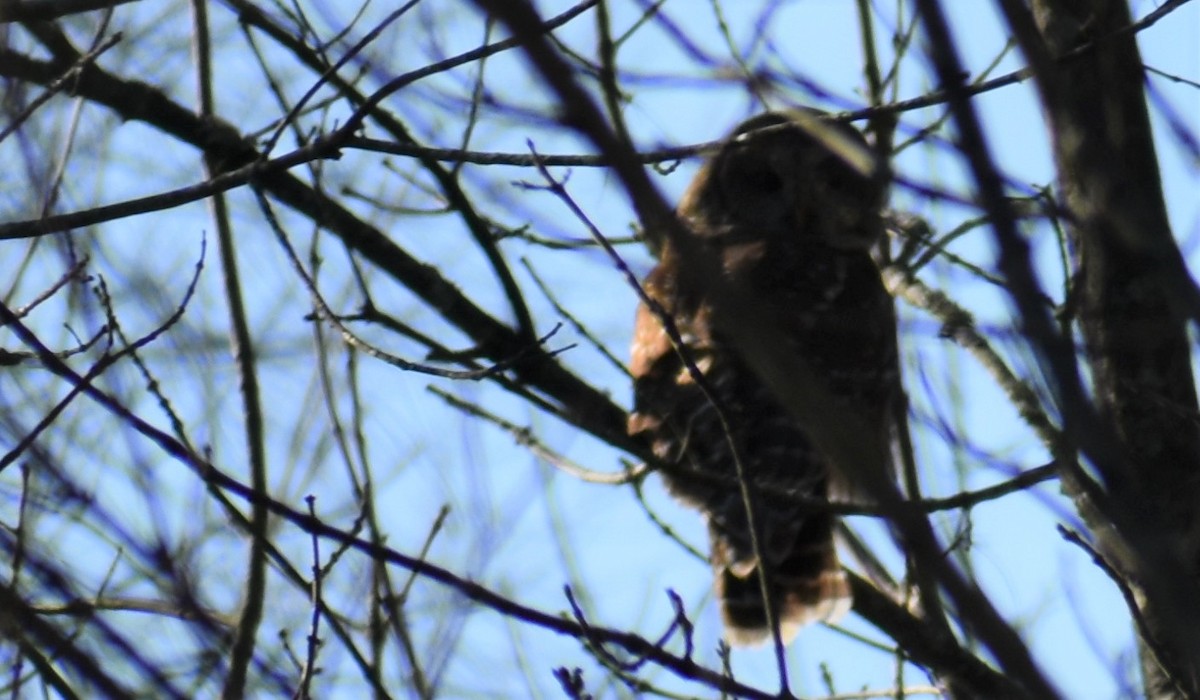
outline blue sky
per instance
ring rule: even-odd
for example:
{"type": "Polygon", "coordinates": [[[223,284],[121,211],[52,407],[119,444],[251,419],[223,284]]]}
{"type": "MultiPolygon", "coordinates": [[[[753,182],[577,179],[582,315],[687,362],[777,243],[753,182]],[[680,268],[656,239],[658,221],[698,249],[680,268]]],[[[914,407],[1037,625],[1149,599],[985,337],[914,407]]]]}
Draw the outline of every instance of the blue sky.
{"type": "MultiPolygon", "coordinates": [[[[429,559],[541,610],[566,611],[563,585],[573,586],[593,623],[655,636],[672,620],[666,589],[678,591],[697,625],[697,656],[713,666],[719,629],[707,565],[663,536],[629,489],[580,482],[541,462],[497,428],[465,417],[426,390],[431,384],[529,427],[558,452],[594,470],[618,471],[623,455],[533,409],[493,385],[430,379],[361,357],[363,429],[390,546],[415,554],[444,504],[451,510],[429,559]]],[[[1068,698],[1121,697],[1133,644],[1123,601],[1083,552],[1063,542],[1054,529],[1074,512],[1052,483],[970,512],[937,520],[944,534],[969,532],[975,575],[1068,698]]],[[[243,464],[235,372],[219,330],[226,325],[209,219],[202,204],[99,226],[95,266],[121,290],[157,279],[163,297],[141,300],[130,326],[147,326],[183,292],[178,280],[198,254],[202,231],[209,235],[209,266],[186,320],[159,349],[159,377],[201,443],[235,474],[243,464]]],[[[321,402],[304,291],[246,191],[232,195],[241,266],[252,298],[251,319],[263,358],[272,481],[278,497],[299,504],[311,492],[330,521],[350,524],[352,491],[321,402]]],[[[937,496],[986,485],[1048,461],[1045,452],[973,359],[938,338],[933,320],[903,305],[901,335],[924,488],[937,496]],[[970,440],[970,449],[951,449],[936,431],[940,415],[970,440]]],[[[462,600],[431,583],[418,581],[406,609],[434,669],[441,658],[447,697],[559,696],[551,668],[584,666],[592,693],[624,698],[574,641],[524,627],[484,609],[454,614],[462,600]]],[[[684,145],[717,139],[742,118],[760,110],[737,81],[714,81],[717,68],[700,66],[653,26],[623,45],[618,58],[633,97],[623,113],[639,146],[684,145]]],[[[211,600],[232,606],[237,597],[223,583],[241,578],[242,541],[198,527],[195,513],[218,514],[192,476],[136,440],[111,440],[111,423],[78,411],[83,444],[104,444],[108,460],[130,465],[147,483],[80,477],[137,532],[164,526],[176,538],[198,541],[211,600]],[[161,515],[151,504],[169,493],[161,515]]],[[[772,69],[800,71],[808,85],[784,85],[768,101],[773,108],[803,103],[838,111],[864,103],[855,3],[846,0],[806,0],[786,4],[771,24],[772,69]]],[[[621,358],[628,346],[636,298],[608,259],[598,252],[553,250],[511,241],[502,245],[543,333],[561,319],[520,264],[525,259],[561,303],[621,358]]],[[[145,128],[88,111],[83,128],[111,131],[110,153],[81,153],[69,175],[63,211],[168,189],[200,180],[197,156],[145,128]]],[[[584,151],[582,141],[529,116],[548,113],[548,99],[518,54],[490,58],[486,82],[496,101],[515,109],[485,114],[469,145],[476,150],[523,153],[530,138],[543,154],[584,151]]],[[[355,206],[408,251],[439,269],[486,309],[507,313],[493,277],[456,218],[355,206]]],[[[850,633],[886,642],[852,614],[841,629],[809,627],[788,651],[793,688],[807,696],[823,693],[822,665],[842,692],[894,684],[894,658],[849,637],[850,633]]],[[[374,75],[387,77],[477,45],[484,29],[465,2],[429,2],[391,28],[364,54],[374,75]]],[[[1045,130],[1030,85],[1015,85],[976,99],[996,158],[1012,182],[1044,186],[1054,179],[1045,130]]],[[[508,227],[527,225],[544,237],[586,237],[586,231],[553,196],[519,186],[538,177],[528,168],[466,166],[461,178],[482,209],[508,227]]],[[[279,113],[228,12],[214,8],[220,52],[218,106],[245,131],[267,126],[279,113]]],[[[139,4],[118,9],[118,17],[160,40],[139,45],[116,66],[191,102],[191,71],[186,51],[187,21],[149,22],[159,9],[139,4]]],[[[464,112],[452,100],[469,94],[474,67],[414,84],[385,103],[431,145],[460,146],[464,112]]],[[[342,160],[322,163],[329,191],[345,185],[394,205],[422,209],[439,204],[404,160],[348,151],[342,160]]],[[[1155,126],[1171,223],[1191,260],[1200,226],[1199,173],[1156,116],[1155,126]]],[[[1146,64],[1199,80],[1200,11],[1193,2],[1139,37],[1146,64]]],[[[579,204],[608,236],[627,236],[634,218],[616,178],[601,169],[573,168],[567,185],[579,204]]],[[[1002,52],[1006,40],[990,2],[945,2],[967,66],[979,72],[1002,52]]],[[[938,263],[922,278],[950,293],[985,326],[1005,329],[1012,312],[1003,294],[956,268],[938,263]]],[[[361,300],[343,252],[327,235],[314,244],[310,224],[280,212],[295,240],[320,248],[325,299],[351,311],[361,300]]],[[[630,382],[568,325],[550,341],[571,368],[628,406],[630,382]]],[[[948,147],[914,147],[896,161],[902,175],[971,197],[963,165],[948,147]]],[[[456,348],[467,344],[407,291],[367,271],[376,305],[456,348]]],[[[675,0],[664,7],[691,40],[730,65],[710,3],[675,0]]],[[[683,540],[702,550],[707,544],[700,517],[672,501],[653,477],[645,487],[646,502],[683,540]]],[[[942,233],[977,213],[970,208],[928,201],[897,189],[892,205],[927,218],[942,233]]],[[[774,661],[767,649],[734,653],[737,678],[764,688],[776,687],[774,661]]],[[[1153,85],[1196,132],[1200,89],[1152,77],[1153,85]]],[[[271,623],[301,635],[306,603],[301,594],[279,583],[271,623]]],[[[735,43],[754,45],[757,3],[728,1],[723,6],[735,43]]],[[[898,97],[919,96],[935,83],[918,49],[903,64],[898,97]]],[[[357,8],[330,3],[309,7],[319,31],[330,35],[350,22],[357,8]]],[[[349,602],[366,593],[363,562],[349,561],[329,581],[349,602]]],[[[1042,230],[1031,228],[1047,290],[1059,290],[1057,250],[1042,230]]],[[[956,242],[953,252],[987,269],[994,254],[985,228],[956,242]]],[[[596,38],[588,15],[560,32],[565,43],[591,56],[596,38]]],[[[655,181],[672,201],[683,191],[698,163],[690,160],[655,181]]],[[[314,80],[269,51],[294,99],[314,80]]],[[[159,416],[131,373],[112,380],[146,415],[159,416]]],[[[324,658],[327,674],[353,688],[356,670],[332,647],[324,658]]],[[[897,562],[895,550],[876,524],[854,520],[887,563],[897,562]]],[[[399,354],[420,359],[420,346],[369,330],[364,334],[399,354]]],[[[66,339],[63,308],[53,307],[40,321],[48,339],[66,339]]],[[[901,133],[912,133],[942,114],[937,108],[903,115],[901,133]]],[[[1031,370],[1021,343],[1001,338],[997,345],[1016,368],[1031,370]]],[[[639,14],[635,2],[613,2],[614,27],[627,28],[639,14]]],[[[880,51],[886,51],[892,3],[876,2],[880,51]]],[[[639,246],[623,246],[621,255],[641,274],[654,262],[639,246]]],[[[286,530],[279,539],[303,563],[308,539],[286,530]]],[[[65,552],[92,546],[91,535],[71,531],[62,538],[65,552]]],[[[349,381],[337,343],[331,343],[334,381],[349,381]]],[[[99,575],[112,561],[99,554],[76,565],[99,575]]],[[[1020,68],[1020,55],[1010,51],[993,74],[1020,68]]],[[[542,2],[544,15],[563,11],[569,2],[542,2]]],[[[323,118],[328,128],[347,114],[336,107],[323,118]]],[[[687,692],[662,672],[652,680],[687,692]]],[[[1154,9],[1150,2],[1133,2],[1138,17],[1154,9]]],[[[45,257],[45,279],[61,272],[45,257]]],[[[13,393],[43,391],[35,381],[13,393]]],[[[910,668],[910,682],[927,684],[910,668]]],[[[187,635],[165,632],[182,645],[187,635]]]]}

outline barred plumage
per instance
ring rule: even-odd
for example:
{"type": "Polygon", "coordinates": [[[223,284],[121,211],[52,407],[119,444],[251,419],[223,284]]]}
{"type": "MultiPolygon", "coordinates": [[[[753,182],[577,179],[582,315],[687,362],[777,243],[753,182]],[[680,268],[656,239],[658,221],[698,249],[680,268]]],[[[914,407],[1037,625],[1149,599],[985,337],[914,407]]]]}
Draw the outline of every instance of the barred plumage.
{"type": "MultiPolygon", "coordinates": [[[[669,245],[644,284],[645,291],[671,316],[714,402],[694,380],[654,313],[644,305],[638,311],[631,366],[635,379],[635,405],[628,424],[630,433],[648,438],[656,457],[675,467],[663,475],[670,492],[705,515],[711,537],[711,559],[729,642],[742,644],[763,640],[769,635],[758,576],[765,567],[784,636],[789,639],[803,623],[838,618],[850,605],[849,587],[833,546],[834,516],[805,509],[794,497],[828,498],[836,475],[800,425],[712,325],[704,289],[690,289],[678,271],[679,260],[669,245]],[[746,512],[735,478],[734,449],[755,486],[764,568],[754,555],[746,512]]],[[[846,149],[866,151],[861,135],[851,129],[816,120],[809,111],[800,116],[769,113],[743,123],[719,153],[701,169],[680,205],[680,214],[697,240],[719,256],[728,282],[745,286],[775,318],[798,354],[824,379],[833,396],[859,410],[873,430],[887,432],[898,381],[894,310],[868,250],[881,234],[883,187],[877,178],[847,163],[846,149]]]]}

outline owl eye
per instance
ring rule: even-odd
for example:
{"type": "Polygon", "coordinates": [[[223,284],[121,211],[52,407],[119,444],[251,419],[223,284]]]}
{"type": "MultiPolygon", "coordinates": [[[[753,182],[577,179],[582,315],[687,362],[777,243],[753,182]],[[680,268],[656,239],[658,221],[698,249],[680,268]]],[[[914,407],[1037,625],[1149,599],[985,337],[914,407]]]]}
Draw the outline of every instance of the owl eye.
{"type": "Polygon", "coordinates": [[[785,188],[783,176],[776,167],[763,156],[759,149],[750,147],[758,143],[738,144],[722,156],[719,166],[719,176],[721,187],[734,198],[749,197],[753,198],[778,196],[785,188]]]}
{"type": "Polygon", "coordinates": [[[826,175],[825,180],[825,186],[830,192],[837,193],[842,193],[847,189],[848,183],[845,173],[834,170],[826,175]]]}
{"type": "Polygon", "coordinates": [[[742,157],[732,158],[725,173],[725,182],[727,187],[746,196],[752,197],[775,196],[784,190],[784,178],[768,163],[762,162],[762,158],[752,157],[748,153],[742,157]]]}
{"type": "Polygon", "coordinates": [[[869,199],[876,186],[872,180],[849,168],[846,164],[839,160],[833,159],[825,163],[818,171],[818,178],[824,191],[835,196],[869,199]]]}
{"type": "Polygon", "coordinates": [[[744,187],[752,192],[764,194],[774,194],[780,192],[783,188],[783,180],[775,171],[769,168],[760,167],[750,169],[743,173],[742,182],[744,187]]]}

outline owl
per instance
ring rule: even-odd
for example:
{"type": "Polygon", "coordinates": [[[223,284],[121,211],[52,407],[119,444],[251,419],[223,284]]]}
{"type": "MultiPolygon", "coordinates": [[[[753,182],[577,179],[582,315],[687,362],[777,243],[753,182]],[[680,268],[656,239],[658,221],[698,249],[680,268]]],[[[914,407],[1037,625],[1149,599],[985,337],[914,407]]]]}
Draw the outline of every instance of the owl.
{"type": "MultiPolygon", "coordinates": [[[[764,576],[784,640],[789,642],[801,626],[814,621],[832,621],[850,609],[850,589],[833,544],[835,515],[804,507],[799,497],[824,499],[851,489],[817,448],[807,428],[791,415],[713,324],[708,292],[680,275],[680,258],[667,242],[657,265],[644,281],[644,291],[673,321],[688,359],[704,378],[698,383],[670,339],[657,313],[644,304],[638,309],[632,351],[635,405],[627,423],[629,433],[646,441],[664,466],[663,478],[671,494],[701,512],[708,526],[715,583],[728,642],[740,645],[762,642],[770,636],[761,585],[764,576]],[[762,561],[754,553],[746,509],[736,477],[735,453],[752,483],[762,561]]],[[[882,234],[884,190],[861,134],[810,109],[803,112],[761,114],[739,125],[714,157],[702,166],[677,209],[693,241],[718,258],[726,283],[741,287],[766,310],[790,348],[819,376],[834,399],[854,409],[879,439],[888,440],[899,380],[894,309],[870,250],[882,234]]]]}

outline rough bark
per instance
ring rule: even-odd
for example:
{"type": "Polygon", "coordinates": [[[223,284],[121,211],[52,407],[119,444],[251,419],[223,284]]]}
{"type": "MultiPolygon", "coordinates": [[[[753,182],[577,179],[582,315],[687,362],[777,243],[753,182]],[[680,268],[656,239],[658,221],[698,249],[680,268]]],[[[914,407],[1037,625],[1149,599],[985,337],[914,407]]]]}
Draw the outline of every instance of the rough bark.
{"type": "MultiPolygon", "coordinates": [[[[1186,327],[1195,290],[1176,247],[1168,222],[1144,92],[1142,64],[1126,3],[1121,0],[1035,0],[1033,7],[1040,46],[1023,36],[1022,45],[1034,69],[1054,138],[1054,152],[1079,274],[1076,290],[1078,311],[1101,424],[1110,429],[1120,445],[1119,470],[1100,474],[1109,504],[1106,522],[1091,522],[1103,550],[1136,594],[1141,633],[1140,651],[1147,698],[1200,697],[1200,643],[1196,626],[1189,626],[1200,591],[1196,586],[1200,557],[1200,426],[1186,327]]],[[[1019,21],[1012,24],[1020,37],[1019,21]]]]}

